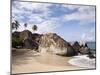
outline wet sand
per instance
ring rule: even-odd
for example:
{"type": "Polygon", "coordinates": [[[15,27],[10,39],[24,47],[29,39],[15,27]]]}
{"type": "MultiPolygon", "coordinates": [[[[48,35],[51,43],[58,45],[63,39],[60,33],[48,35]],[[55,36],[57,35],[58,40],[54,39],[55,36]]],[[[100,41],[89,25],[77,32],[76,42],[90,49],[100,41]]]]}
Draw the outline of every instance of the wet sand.
{"type": "Polygon", "coordinates": [[[37,72],[41,72],[56,71],[71,70],[85,69],[86,68],[82,68],[80,67],[74,66],[68,63],[69,60],[73,58],[74,57],[66,57],[52,54],[48,53],[38,53],[32,50],[28,50],[24,49],[22,50],[18,50],[13,52],[12,57],[12,74],[23,73],[28,73],[37,72]]]}

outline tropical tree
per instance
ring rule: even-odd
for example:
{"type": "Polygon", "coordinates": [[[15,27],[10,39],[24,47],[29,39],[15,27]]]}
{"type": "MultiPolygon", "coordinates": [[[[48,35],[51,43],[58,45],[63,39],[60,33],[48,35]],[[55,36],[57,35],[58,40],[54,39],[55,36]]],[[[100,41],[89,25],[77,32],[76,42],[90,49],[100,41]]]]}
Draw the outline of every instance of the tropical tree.
{"type": "Polygon", "coordinates": [[[15,22],[12,22],[11,27],[12,25],[12,29],[15,29],[15,22]]]}
{"type": "Polygon", "coordinates": [[[12,21],[12,29],[16,29],[17,30],[18,29],[20,25],[18,21],[16,19],[13,23],[12,21]]]}
{"type": "Polygon", "coordinates": [[[37,30],[37,26],[35,25],[33,25],[32,30],[35,31],[37,30]]]}
{"type": "Polygon", "coordinates": [[[27,23],[25,23],[24,25],[25,29],[27,27],[27,23]]]}

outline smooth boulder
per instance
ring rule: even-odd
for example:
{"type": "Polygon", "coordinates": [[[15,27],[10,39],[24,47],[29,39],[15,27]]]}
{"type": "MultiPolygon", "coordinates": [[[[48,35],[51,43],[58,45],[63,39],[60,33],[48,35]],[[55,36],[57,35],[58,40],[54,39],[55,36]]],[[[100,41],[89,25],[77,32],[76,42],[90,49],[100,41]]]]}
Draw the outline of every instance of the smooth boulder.
{"type": "Polygon", "coordinates": [[[39,44],[40,48],[47,48],[47,52],[51,52],[58,55],[67,56],[72,56],[76,55],[76,52],[70,44],[70,43],[66,41],[58,35],[55,33],[46,33],[48,34],[44,34],[41,36],[39,44]]]}

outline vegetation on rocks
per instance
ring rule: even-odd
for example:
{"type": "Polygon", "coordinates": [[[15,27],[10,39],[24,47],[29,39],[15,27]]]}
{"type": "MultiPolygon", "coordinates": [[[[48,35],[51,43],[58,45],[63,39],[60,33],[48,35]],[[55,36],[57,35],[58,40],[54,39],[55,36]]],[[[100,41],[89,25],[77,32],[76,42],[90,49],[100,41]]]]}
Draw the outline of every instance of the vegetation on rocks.
{"type": "Polygon", "coordinates": [[[12,47],[17,48],[24,46],[23,45],[22,39],[21,41],[20,38],[14,37],[12,37],[12,38],[12,47]]]}

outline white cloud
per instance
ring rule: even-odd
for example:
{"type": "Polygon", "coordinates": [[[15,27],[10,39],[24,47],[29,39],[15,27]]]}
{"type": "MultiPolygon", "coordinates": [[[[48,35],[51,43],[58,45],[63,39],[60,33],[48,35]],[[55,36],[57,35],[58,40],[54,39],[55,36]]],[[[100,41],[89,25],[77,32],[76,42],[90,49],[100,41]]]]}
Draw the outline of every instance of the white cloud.
{"type": "Polygon", "coordinates": [[[54,32],[56,28],[60,27],[60,23],[59,25],[57,21],[60,20],[56,18],[52,18],[50,19],[39,24],[38,23],[38,27],[39,27],[37,32],[40,33],[50,32],[54,32]]]}
{"type": "Polygon", "coordinates": [[[43,3],[45,4],[39,3],[34,3],[30,2],[32,3],[28,2],[19,2],[15,1],[15,5],[13,5],[12,10],[12,15],[14,16],[13,21],[15,19],[19,20],[20,23],[21,21],[21,25],[18,30],[18,31],[22,31],[26,28],[22,25],[26,22],[24,21],[23,23],[23,19],[25,19],[25,17],[23,17],[27,15],[28,19],[29,18],[27,22],[28,22],[28,26],[27,29],[33,32],[32,29],[32,27],[35,23],[38,27],[38,30],[36,32],[42,33],[49,32],[55,31],[53,30],[59,26],[59,24],[57,24],[59,21],[58,22],[59,18],[52,18],[48,17],[50,16],[50,13],[52,13],[51,9],[47,8],[53,4],[49,4],[43,3]],[[36,12],[38,13],[33,13],[36,12]],[[25,15],[23,15],[24,13],[25,15]]]}
{"type": "MultiPolygon", "coordinates": [[[[89,22],[95,22],[95,7],[91,6],[77,6],[78,10],[77,12],[71,14],[67,14],[63,16],[64,19],[68,21],[73,20],[81,21],[80,22],[80,24],[83,25],[89,22]]],[[[67,7],[70,9],[72,9],[72,6],[67,7]]],[[[73,9],[76,8],[75,6],[73,9]]]]}
{"type": "Polygon", "coordinates": [[[67,8],[71,10],[73,10],[79,8],[79,6],[77,5],[75,5],[63,4],[62,7],[67,8]]]}
{"type": "Polygon", "coordinates": [[[50,14],[52,11],[49,10],[51,9],[47,8],[53,4],[49,4],[43,3],[45,4],[41,3],[27,2],[23,2],[13,1],[12,12],[12,20],[19,20],[21,22],[26,22],[24,20],[26,15],[28,19],[27,22],[30,24],[35,23],[39,23],[45,20],[44,19],[43,17],[45,17],[45,19],[49,19],[47,18],[51,15],[50,14]],[[36,12],[38,13],[35,13],[36,12]]]}
{"type": "Polygon", "coordinates": [[[92,36],[88,34],[84,33],[83,32],[81,40],[86,41],[95,41],[95,36],[92,36]]]}
{"type": "Polygon", "coordinates": [[[34,14],[29,16],[29,21],[28,21],[31,25],[32,23],[35,24],[40,23],[44,21],[45,20],[41,17],[42,16],[38,14],[34,14]]]}
{"type": "MultiPolygon", "coordinates": [[[[40,3],[28,2],[22,2],[14,1],[13,3],[12,10],[12,14],[20,14],[21,17],[21,14],[24,14],[22,13],[32,15],[32,12],[41,12],[42,16],[50,16],[48,15],[52,12],[47,8],[52,5],[50,4],[44,4],[40,3]]],[[[15,16],[17,15],[12,15],[15,16]]]]}
{"type": "Polygon", "coordinates": [[[83,33],[81,36],[81,40],[88,41],[95,41],[95,27],[92,28],[88,30],[88,31],[83,33]]]}

